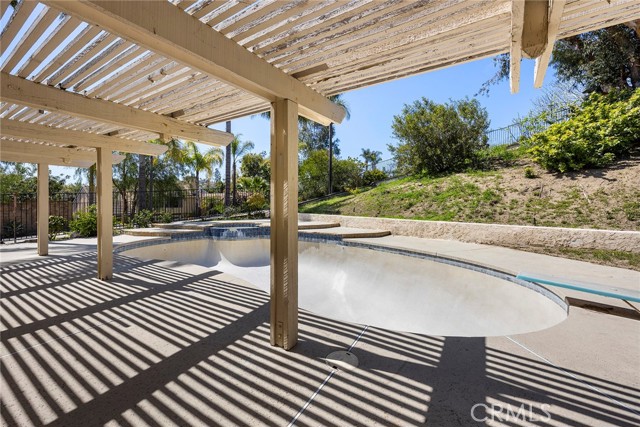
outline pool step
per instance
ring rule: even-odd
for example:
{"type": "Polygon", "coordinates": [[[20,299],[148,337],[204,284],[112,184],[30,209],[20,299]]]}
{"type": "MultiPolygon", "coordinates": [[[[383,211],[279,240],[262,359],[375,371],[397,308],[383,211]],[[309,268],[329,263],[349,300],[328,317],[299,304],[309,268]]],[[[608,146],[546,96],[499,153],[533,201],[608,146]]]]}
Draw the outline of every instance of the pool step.
{"type": "MultiPolygon", "coordinates": [[[[330,235],[345,238],[371,238],[388,236],[392,233],[386,230],[376,229],[365,229],[346,227],[342,227],[339,223],[335,222],[306,221],[298,223],[298,229],[305,233],[330,235]]],[[[149,228],[125,229],[124,234],[135,236],[154,236],[169,237],[173,235],[195,234],[199,234],[203,232],[205,228],[213,226],[224,226],[224,222],[206,223],[200,224],[179,223],[171,224],[154,224],[155,227],[149,228]]],[[[263,221],[255,225],[262,227],[269,226],[268,222],[263,221]]]]}
{"type": "Polygon", "coordinates": [[[202,234],[203,230],[201,229],[179,229],[157,228],[139,228],[135,229],[127,229],[123,230],[124,234],[135,236],[149,236],[170,237],[173,235],[177,235],[202,234]]]}
{"type": "Polygon", "coordinates": [[[304,233],[309,234],[329,235],[342,237],[343,239],[350,238],[371,238],[382,237],[391,235],[391,232],[387,230],[377,229],[366,229],[346,227],[341,226],[327,229],[320,229],[304,230],[304,233]]]}
{"type": "MultiPolygon", "coordinates": [[[[225,226],[225,221],[204,221],[200,223],[196,222],[157,223],[153,223],[154,229],[177,230],[201,230],[204,228],[214,226],[225,226]]],[[[308,221],[300,221],[298,224],[298,230],[309,230],[335,228],[340,227],[340,222],[308,221]]],[[[254,224],[260,227],[270,226],[270,220],[246,220],[244,221],[229,221],[233,224],[244,223],[254,224]]]]}
{"type": "Polygon", "coordinates": [[[336,228],[340,227],[340,223],[336,222],[332,222],[310,221],[299,221],[298,226],[298,230],[312,230],[323,229],[336,228]]]}
{"type": "Polygon", "coordinates": [[[207,226],[205,225],[194,224],[186,223],[153,223],[153,228],[157,229],[174,230],[201,230],[207,226]]]}

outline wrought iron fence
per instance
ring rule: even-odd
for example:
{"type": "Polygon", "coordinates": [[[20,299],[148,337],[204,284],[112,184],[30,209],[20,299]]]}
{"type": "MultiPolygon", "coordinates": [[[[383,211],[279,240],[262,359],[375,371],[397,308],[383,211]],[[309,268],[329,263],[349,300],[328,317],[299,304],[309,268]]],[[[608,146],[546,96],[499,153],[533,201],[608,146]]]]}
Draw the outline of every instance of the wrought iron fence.
{"type": "MultiPolygon", "coordinates": [[[[238,189],[230,206],[224,206],[224,191],[219,192],[187,190],[140,192],[134,191],[113,193],[113,207],[114,225],[119,228],[136,226],[137,215],[142,211],[153,222],[165,222],[181,220],[212,218],[252,213],[268,207],[269,195],[265,192],[238,189]]],[[[0,195],[0,241],[29,239],[37,236],[37,193],[8,194],[4,193],[0,195]]],[[[65,226],[62,231],[70,231],[69,224],[77,212],[87,211],[90,206],[96,204],[96,193],[79,192],[77,193],[57,193],[51,196],[49,202],[49,215],[63,217],[65,226]]]]}
{"type": "Polygon", "coordinates": [[[398,177],[397,163],[395,159],[391,158],[377,163],[375,166],[376,169],[381,170],[390,178],[398,177]]]}
{"type": "Polygon", "coordinates": [[[571,113],[570,108],[565,108],[546,113],[544,119],[533,121],[529,121],[525,120],[517,122],[511,125],[487,131],[488,142],[489,146],[514,144],[519,141],[521,137],[528,137],[533,133],[540,132],[555,123],[563,121],[568,119],[571,113]]]}

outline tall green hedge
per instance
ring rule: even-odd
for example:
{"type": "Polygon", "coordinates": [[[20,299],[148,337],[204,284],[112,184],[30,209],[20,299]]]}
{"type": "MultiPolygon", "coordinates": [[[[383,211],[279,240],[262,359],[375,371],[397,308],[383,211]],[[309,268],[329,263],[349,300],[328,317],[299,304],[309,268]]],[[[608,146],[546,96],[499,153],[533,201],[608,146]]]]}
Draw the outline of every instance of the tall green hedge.
{"type": "Polygon", "coordinates": [[[593,94],[574,112],[569,120],[550,126],[546,131],[533,135],[528,142],[530,146],[529,152],[537,163],[551,171],[564,172],[580,170],[586,168],[599,168],[608,166],[615,160],[629,155],[634,148],[640,146],[640,89],[633,91],[615,91],[605,95],[593,94]]]}

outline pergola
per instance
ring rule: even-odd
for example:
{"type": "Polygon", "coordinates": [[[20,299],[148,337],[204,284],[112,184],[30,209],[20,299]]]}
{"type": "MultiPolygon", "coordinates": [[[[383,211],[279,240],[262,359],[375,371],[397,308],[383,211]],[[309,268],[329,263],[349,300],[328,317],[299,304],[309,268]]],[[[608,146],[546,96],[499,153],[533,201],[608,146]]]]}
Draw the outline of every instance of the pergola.
{"type": "Polygon", "coordinates": [[[536,58],[534,86],[541,87],[555,40],[612,25],[640,19],[640,3],[636,0],[518,0],[475,1],[281,0],[61,1],[1,1],[1,15],[5,24],[0,37],[3,58],[0,89],[0,160],[38,163],[38,252],[47,255],[47,180],[49,163],[85,167],[96,162],[98,174],[98,278],[108,280],[112,275],[112,163],[118,160],[113,151],[158,155],[166,148],[146,141],[158,138],[176,137],[213,145],[227,145],[233,135],[207,128],[212,124],[271,110],[271,344],[290,349],[297,342],[297,144],[297,117],[301,115],[322,124],[340,123],[346,112],[326,98],[332,95],[509,51],[511,92],[519,91],[521,57],[536,58]]]}

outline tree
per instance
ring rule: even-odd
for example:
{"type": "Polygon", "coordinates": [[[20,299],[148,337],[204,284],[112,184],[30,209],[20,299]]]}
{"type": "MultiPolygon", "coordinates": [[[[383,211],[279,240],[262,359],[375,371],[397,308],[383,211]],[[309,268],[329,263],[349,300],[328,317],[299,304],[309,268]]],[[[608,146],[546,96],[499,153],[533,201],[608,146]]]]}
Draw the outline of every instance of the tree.
{"type": "Polygon", "coordinates": [[[254,192],[258,192],[265,193],[269,187],[269,183],[263,178],[259,176],[242,176],[238,181],[238,186],[246,191],[254,192]]]}
{"type": "Polygon", "coordinates": [[[151,156],[143,155],[138,155],[138,195],[137,199],[139,208],[138,210],[149,209],[149,201],[147,200],[148,186],[148,179],[149,167],[151,163],[151,156]]]}
{"type": "Polygon", "coordinates": [[[267,157],[266,151],[261,153],[247,153],[242,158],[240,167],[242,176],[251,177],[259,177],[268,182],[270,182],[270,161],[267,157]]]}
{"type": "MultiPolygon", "coordinates": [[[[328,176],[328,167],[329,159],[327,150],[316,150],[300,163],[299,172],[299,196],[300,200],[308,200],[313,198],[322,196],[326,194],[326,184],[328,176]]],[[[338,159],[334,157],[334,186],[337,191],[344,191],[351,188],[356,188],[362,186],[362,177],[364,166],[361,162],[354,158],[338,159]]]]}
{"type": "Polygon", "coordinates": [[[194,174],[197,212],[199,216],[200,210],[200,172],[207,172],[210,178],[213,175],[214,167],[222,165],[223,155],[223,151],[218,147],[212,147],[208,150],[202,153],[194,142],[190,141],[186,143],[186,148],[182,156],[183,163],[189,167],[194,174]]]}
{"type": "Polygon", "coordinates": [[[370,168],[375,170],[377,164],[382,160],[381,156],[382,152],[369,149],[362,149],[362,152],[360,156],[364,159],[365,163],[365,170],[369,170],[369,166],[370,168]]]}
{"type": "MultiPolygon", "coordinates": [[[[336,137],[335,126],[332,122],[329,126],[323,126],[299,115],[298,120],[299,158],[300,162],[319,150],[324,150],[328,151],[327,157],[328,161],[327,165],[328,171],[324,182],[328,183],[328,193],[332,193],[334,188],[332,167],[334,158],[340,155],[339,141],[336,137]]],[[[329,97],[329,100],[343,107],[346,113],[345,119],[350,120],[350,109],[340,93],[329,97]]],[[[270,119],[270,113],[266,112],[259,115],[264,118],[270,119]]]]}
{"type": "Polygon", "coordinates": [[[224,184],[222,181],[222,177],[219,169],[216,168],[214,172],[213,187],[213,191],[218,192],[224,192],[224,184]]]}
{"type": "MultiPolygon", "coordinates": [[[[330,143],[330,135],[335,138],[336,133],[334,123],[329,126],[324,126],[303,117],[299,115],[298,122],[298,131],[300,144],[299,147],[299,153],[302,158],[306,158],[311,153],[318,150],[328,150],[330,143]]],[[[345,109],[346,113],[345,119],[350,120],[350,110],[348,105],[340,93],[329,97],[329,100],[341,106],[345,109]]],[[[333,155],[340,156],[339,139],[333,139],[333,155]]],[[[266,112],[259,115],[266,119],[270,119],[270,112],[266,112]]]]}
{"type": "MultiPolygon", "coordinates": [[[[555,69],[558,80],[571,83],[587,92],[607,93],[613,89],[631,89],[640,87],[640,35],[637,30],[636,23],[631,23],[617,25],[558,40],[554,46],[551,64],[555,69]]],[[[488,94],[490,86],[509,78],[509,54],[503,54],[494,58],[494,64],[498,69],[495,75],[481,86],[479,93],[488,94]]]]}
{"type": "Polygon", "coordinates": [[[88,183],[89,201],[89,205],[95,204],[96,182],[96,165],[94,164],[87,168],[76,168],[75,176],[81,180],[86,177],[88,183]]]}
{"type": "MultiPolygon", "coordinates": [[[[37,179],[36,175],[37,169],[36,165],[24,163],[0,162],[0,193],[5,194],[19,194],[23,197],[29,198],[37,193],[37,179]]],[[[53,176],[50,171],[48,180],[49,194],[52,197],[68,189],[67,180],[70,176],[53,176]]]]}
{"type": "Polygon", "coordinates": [[[129,203],[128,192],[135,190],[138,180],[137,172],[138,174],[138,155],[127,153],[124,160],[113,166],[113,186],[119,194],[122,200],[122,212],[121,219],[122,223],[126,223],[130,215],[129,208],[129,203]]]}
{"type": "Polygon", "coordinates": [[[640,37],[634,30],[625,25],[618,25],[559,40],[555,44],[553,54],[553,63],[559,80],[574,82],[584,87],[586,92],[608,93],[613,89],[631,89],[640,87],[640,37]]]}
{"type": "Polygon", "coordinates": [[[487,146],[486,132],[489,125],[488,114],[477,100],[464,99],[443,104],[438,104],[423,97],[410,105],[405,105],[400,115],[394,117],[392,128],[394,137],[398,140],[397,144],[389,144],[388,148],[394,156],[401,171],[416,174],[437,174],[462,170],[475,164],[477,151],[487,146]]]}
{"type": "MultiPolygon", "coordinates": [[[[299,139],[302,143],[300,155],[304,158],[308,156],[308,154],[317,150],[328,150],[331,148],[335,156],[340,156],[340,151],[339,144],[340,140],[335,138],[336,134],[335,127],[333,123],[328,126],[324,126],[300,116],[298,125],[299,131],[299,139]]],[[[336,104],[342,106],[346,112],[345,120],[350,120],[350,110],[347,103],[340,94],[329,97],[329,99],[336,104]]]]}
{"type": "Polygon", "coordinates": [[[253,142],[249,141],[244,141],[240,140],[241,133],[234,136],[234,138],[229,145],[231,148],[231,155],[232,177],[233,185],[232,189],[233,193],[233,204],[235,205],[237,202],[237,163],[241,156],[247,153],[254,148],[253,142]]]}

